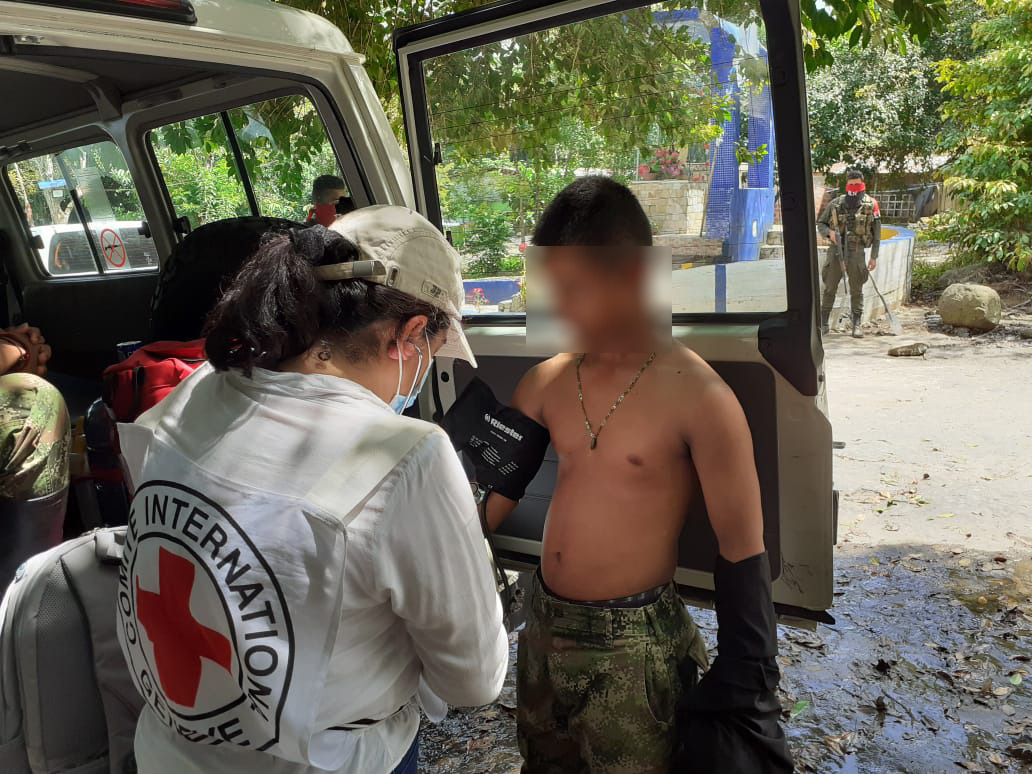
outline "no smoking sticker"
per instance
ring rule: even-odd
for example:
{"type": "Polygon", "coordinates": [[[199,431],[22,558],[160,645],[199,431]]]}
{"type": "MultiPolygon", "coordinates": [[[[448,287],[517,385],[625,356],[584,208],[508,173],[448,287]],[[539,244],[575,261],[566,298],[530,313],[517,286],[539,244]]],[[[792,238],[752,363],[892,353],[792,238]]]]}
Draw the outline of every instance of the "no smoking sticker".
{"type": "Polygon", "coordinates": [[[123,242],[119,234],[110,228],[105,228],[100,232],[99,239],[100,248],[108,264],[114,268],[121,268],[125,266],[127,261],[127,253],[123,242]]]}

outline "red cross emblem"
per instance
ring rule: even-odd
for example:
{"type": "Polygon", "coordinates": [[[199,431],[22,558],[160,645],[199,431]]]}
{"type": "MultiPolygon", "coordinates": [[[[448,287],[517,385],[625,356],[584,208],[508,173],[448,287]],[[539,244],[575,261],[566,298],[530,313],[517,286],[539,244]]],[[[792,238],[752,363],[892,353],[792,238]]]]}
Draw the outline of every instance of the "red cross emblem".
{"type": "Polygon", "coordinates": [[[137,616],[153,646],[155,668],[163,690],[169,700],[183,707],[194,708],[201,679],[203,659],[208,659],[230,672],[232,661],[231,643],[226,636],[195,621],[190,609],[190,602],[195,580],[196,567],[192,562],[161,547],[159,551],[159,593],[143,590],[136,579],[137,605],[137,616]]]}

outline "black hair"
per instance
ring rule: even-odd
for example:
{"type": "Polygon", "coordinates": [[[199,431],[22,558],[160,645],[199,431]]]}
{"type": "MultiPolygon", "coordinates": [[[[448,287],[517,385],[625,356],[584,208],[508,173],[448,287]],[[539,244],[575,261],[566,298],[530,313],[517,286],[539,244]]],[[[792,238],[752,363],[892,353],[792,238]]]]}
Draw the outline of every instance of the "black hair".
{"type": "Polygon", "coordinates": [[[652,246],[652,227],[640,203],[630,189],[608,177],[597,175],[579,177],[567,186],[549,203],[537,224],[532,237],[533,244],[539,246],[652,246]]]}
{"type": "Polygon", "coordinates": [[[347,186],[343,179],[334,175],[322,175],[313,180],[312,195],[312,203],[316,205],[321,204],[332,204],[337,202],[336,198],[330,201],[324,201],[325,194],[332,191],[334,192],[343,190],[347,190],[347,186]]]}
{"type": "Polygon", "coordinates": [[[426,334],[432,338],[447,328],[450,322],[447,312],[387,286],[360,279],[325,281],[316,276],[316,266],[351,262],[360,257],[358,247],[342,235],[318,225],[267,235],[254,255],[246,261],[211,312],[205,328],[207,357],[217,370],[239,369],[249,376],[254,367],[274,369],[283,361],[304,353],[321,340],[341,349],[349,360],[360,361],[378,355],[414,315],[427,316],[426,334]],[[392,329],[387,337],[373,325],[386,322],[392,329]]]}
{"type": "Polygon", "coordinates": [[[864,176],[862,172],[858,169],[853,168],[848,170],[846,176],[846,180],[853,180],[858,179],[862,181],[864,180],[864,176]]]}

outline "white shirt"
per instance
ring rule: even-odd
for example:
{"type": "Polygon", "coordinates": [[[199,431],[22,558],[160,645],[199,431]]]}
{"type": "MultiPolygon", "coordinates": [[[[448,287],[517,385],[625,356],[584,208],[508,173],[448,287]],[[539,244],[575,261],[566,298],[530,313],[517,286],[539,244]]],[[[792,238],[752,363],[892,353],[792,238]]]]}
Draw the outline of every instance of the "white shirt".
{"type": "Polygon", "coordinates": [[[507,639],[475,505],[462,467],[444,432],[418,420],[396,417],[385,403],[360,385],[336,377],[255,370],[252,379],[204,366],[135,423],[119,430],[128,471],[136,488],[123,571],[119,634],[139,688],[148,701],[137,731],[136,754],[141,774],[172,772],[389,772],[398,764],[418,730],[417,694],[465,707],[486,704],[499,694],[507,668],[507,639]],[[368,481],[370,442],[399,422],[416,431],[416,444],[368,481]],[[362,719],[384,719],[360,730],[327,730],[362,719]]]}

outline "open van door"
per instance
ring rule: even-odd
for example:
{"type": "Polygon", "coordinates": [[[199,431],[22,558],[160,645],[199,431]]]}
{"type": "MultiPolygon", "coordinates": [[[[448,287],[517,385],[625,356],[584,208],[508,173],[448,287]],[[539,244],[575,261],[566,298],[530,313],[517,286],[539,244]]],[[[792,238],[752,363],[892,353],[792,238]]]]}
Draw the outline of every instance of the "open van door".
{"type": "MultiPolygon", "coordinates": [[[[671,249],[675,335],[709,361],[739,396],[753,434],[776,603],[784,615],[827,621],[832,598],[832,556],[836,519],[831,470],[831,429],[825,414],[823,355],[818,328],[815,222],[798,7],[794,0],[719,0],[701,9],[688,0],[661,3],[511,0],[402,30],[395,37],[409,150],[418,205],[452,240],[467,261],[467,330],[484,378],[504,402],[529,366],[555,353],[527,349],[518,259],[536,218],[550,198],[578,174],[610,174],[630,185],[654,223],[655,243],[671,249]]],[[[540,555],[543,525],[558,467],[552,450],[527,495],[496,536],[500,555],[515,567],[535,566],[540,555]]],[[[700,497],[683,532],[676,580],[687,595],[703,601],[711,595],[716,543],[700,497]]],[[[439,363],[429,412],[445,410],[474,374],[463,362],[439,363]]]]}

